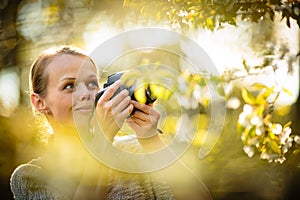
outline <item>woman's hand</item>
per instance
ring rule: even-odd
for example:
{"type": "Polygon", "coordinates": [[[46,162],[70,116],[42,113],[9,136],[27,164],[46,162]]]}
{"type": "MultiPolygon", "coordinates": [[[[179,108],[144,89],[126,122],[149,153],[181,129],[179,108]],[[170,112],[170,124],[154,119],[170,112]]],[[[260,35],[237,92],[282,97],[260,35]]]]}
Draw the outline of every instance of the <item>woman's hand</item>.
{"type": "Polygon", "coordinates": [[[157,127],[158,122],[160,118],[160,113],[153,109],[151,105],[140,104],[139,102],[135,101],[131,101],[132,105],[137,109],[130,118],[127,119],[127,122],[130,127],[135,131],[140,144],[148,150],[154,150],[163,146],[164,145],[160,138],[158,134],[157,127]]]}
{"type": "Polygon", "coordinates": [[[146,139],[151,137],[157,134],[157,125],[160,117],[160,113],[154,110],[150,105],[140,104],[139,102],[135,101],[131,101],[132,105],[137,109],[129,119],[127,119],[127,122],[132,129],[136,132],[138,138],[141,139],[146,139]]]}
{"type": "Polygon", "coordinates": [[[120,80],[110,86],[103,94],[100,98],[97,103],[96,110],[96,116],[98,124],[102,132],[108,137],[110,141],[114,141],[113,140],[115,136],[122,126],[126,118],[129,116],[133,109],[133,105],[130,105],[131,99],[127,90],[123,90],[115,96],[113,95],[122,84],[120,80]]]}

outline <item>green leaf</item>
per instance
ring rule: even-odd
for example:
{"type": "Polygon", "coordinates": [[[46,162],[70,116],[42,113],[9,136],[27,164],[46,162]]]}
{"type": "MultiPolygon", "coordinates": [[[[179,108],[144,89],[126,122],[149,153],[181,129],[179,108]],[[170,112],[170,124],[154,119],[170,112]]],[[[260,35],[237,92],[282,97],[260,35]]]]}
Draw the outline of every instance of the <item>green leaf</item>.
{"type": "Polygon", "coordinates": [[[247,64],[245,59],[244,58],[242,63],[244,67],[244,68],[248,73],[249,71],[249,66],[247,64]]]}
{"type": "Polygon", "coordinates": [[[292,122],[290,121],[286,123],[283,127],[284,130],[285,128],[290,126],[292,122]]]}
{"type": "Polygon", "coordinates": [[[281,153],[281,148],[280,150],[278,143],[277,145],[277,141],[276,143],[273,139],[270,143],[271,150],[276,153],[280,155],[281,153]]]}
{"type": "Polygon", "coordinates": [[[246,128],[244,132],[244,136],[243,143],[246,144],[247,144],[248,139],[254,136],[252,135],[255,135],[256,131],[255,133],[256,127],[254,126],[249,127],[251,128],[246,128]]]}
{"type": "Polygon", "coordinates": [[[265,113],[265,108],[264,104],[260,104],[262,105],[257,106],[255,111],[256,111],[257,116],[262,117],[263,117],[264,111],[265,113]]]}
{"type": "Polygon", "coordinates": [[[252,137],[256,136],[256,126],[252,126],[250,130],[249,131],[249,136],[252,137]]]}
{"type": "Polygon", "coordinates": [[[276,136],[273,132],[269,131],[268,133],[268,137],[272,140],[273,140],[277,137],[276,136]]]}
{"type": "Polygon", "coordinates": [[[242,126],[238,121],[237,124],[237,133],[239,134],[243,134],[241,133],[245,130],[244,126],[242,126]]]}

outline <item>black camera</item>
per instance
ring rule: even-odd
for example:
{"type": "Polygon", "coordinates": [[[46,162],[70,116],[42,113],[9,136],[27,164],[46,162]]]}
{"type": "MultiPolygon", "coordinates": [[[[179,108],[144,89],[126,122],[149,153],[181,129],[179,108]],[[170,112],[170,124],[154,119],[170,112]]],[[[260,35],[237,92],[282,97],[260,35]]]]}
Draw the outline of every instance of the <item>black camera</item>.
{"type": "MultiPolygon", "coordinates": [[[[104,82],[103,88],[105,88],[95,95],[95,102],[94,104],[96,108],[96,106],[99,99],[104,93],[108,88],[111,85],[120,79],[125,72],[117,72],[108,76],[107,82],[105,84],[104,82]]],[[[124,89],[128,90],[129,94],[132,100],[138,101],[137,100],[135,96],[135,91],[136,87],[135,83],[128,86],[125,84],[121,85],[115,93],[114,93],[113,97],[123,90],[124,89]]],[[[155,102],[156,101],[156,97],[153,96],[151,92],[150,85],[148,84],[144,91],[145,93],[146,100],[145,104],[149,105],[150,104],[155,102]]],[[[134,109],[133,113],[135,111],[134,109]]]]}

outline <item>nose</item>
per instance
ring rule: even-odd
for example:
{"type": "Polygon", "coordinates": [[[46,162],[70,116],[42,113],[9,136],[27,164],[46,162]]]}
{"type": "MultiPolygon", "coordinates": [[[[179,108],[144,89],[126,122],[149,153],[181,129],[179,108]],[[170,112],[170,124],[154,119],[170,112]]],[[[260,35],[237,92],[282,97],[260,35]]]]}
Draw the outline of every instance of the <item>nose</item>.
{"type": "Polygon", "coordinates": [[[90,100],[91,99],[91,95],[89,93],[85,92],[86,93],[83,93],[80,100],[85,101],[86,100],[90,100]]]}
{"type": "Polygon", "coordinates": [[[80,101],[84,101],[91,100],[91,93],[86,86],[80,86],[82,87],[78,88],[77,92],[78,92],[79,99],[80,101]]]}

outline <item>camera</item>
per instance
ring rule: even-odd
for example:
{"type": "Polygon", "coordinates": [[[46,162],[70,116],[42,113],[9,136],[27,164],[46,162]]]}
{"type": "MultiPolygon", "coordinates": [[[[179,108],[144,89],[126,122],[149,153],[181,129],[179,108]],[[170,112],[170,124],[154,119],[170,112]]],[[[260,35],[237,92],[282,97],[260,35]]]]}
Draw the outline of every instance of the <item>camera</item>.
{"type": "MultiPolygon", "coordinates": [[[[97,103],[100,98],[108,88],[111,85],[117,81],[123,76],[125,72],[117,72],[108,76],[107,82],[103,84],[103,90],[96,94],[95,98],[95,102],[94,103],[96,108],[97,103]]],[[[128,90],[129,94],[129,95],[131,98],[131,100],[133,100],[137,101],[137,99],[135,95],[136,87],[135,83],[132,84],[128,86],[127,84],[122,84],[114,94],[113,97],[115,96],[119,93],[124,89],[128,90]]],[[[153,95],[151,91],[150,86],[151,85],[147,84],[144,90],[144,93],[146,100],[145,104],[149,105],[150,104],[155,102],[157,98],[153,96],[153,95]]],[[[134,109],[132,113],[135,111],[134,109]]]]}

